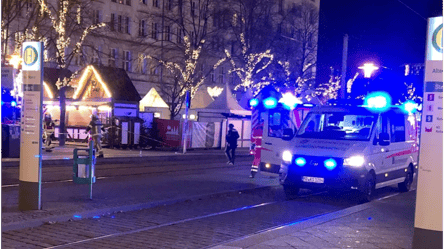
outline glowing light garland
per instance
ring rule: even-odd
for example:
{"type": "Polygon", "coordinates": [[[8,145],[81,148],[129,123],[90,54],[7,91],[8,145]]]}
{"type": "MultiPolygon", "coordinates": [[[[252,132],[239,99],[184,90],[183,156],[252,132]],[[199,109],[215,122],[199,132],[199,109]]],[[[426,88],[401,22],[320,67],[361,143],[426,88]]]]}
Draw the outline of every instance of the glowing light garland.
{"type": "MultiPolygon", "coordinates": [[[[108,98],[111,98],[112,96],[107,86],[103,81],[103,80],[100,75],[93,66],[92,67],[91,65],[87,67],[82,75],[81,80],[80,78],[79,84],[73,96],[73,99],[76,99],[80,97],[79,95],[81,90],[82,90],[87,78],[90,73],[91,72],[92,72],[99,82],[104,90],[108,98]]],[[[86,99],[85,98],[85,96],[83,96],[82,100],[86,99]]]]}
{"type": "MultiPolygon", "coordinates": [[[[184,42],[186,47],[185,52],[185,65],[183,68],[180,64],[172,62],[168,62],[161,60],[159,60],[149,55],[145,56],[147,58],[158,61],[167,68],[170,72],[174,74],[179,71],[179,83],[182,87],[182,91],[180,92],[180,96],[184,96],[189,89],[192,98],[194,96],[197,90],[203,83],[205,79],[204,74],[195,79],[196,74],[195,72],[197,63],[201,53],[205,40],[201,40],[199,44],[201,44],[195,49],[191,49],[191,43],[188,36],[184,36],[184,42]]],[[[223,58],[216,63],[213,67],[213,70],[222,64],[227,58],[223,58]]]]}
{"type": "MultiPolygon", "coordinates": [[[[40,7],[42,16],[45,12],[51,21],[53,27],[57,34],[56,43],[56,51],[57,63],[62,69],[67,67],[65,52],[71,42],[71,38],[67,37],[66,32],[67,16],[69,12],[68,8],[71,4],[70,0],[60,0],[59,3],[60,8],[56,16],[49,8],[44,0],[38,0],[40,7]]],[[[76,43],[73,50],[73,55],[78,54],[83,43],[86,37],[91,31],[100,27],[106,26],[106,23],[101,23],[97,24],[91,25],[84,30],[80,38],[76,43]]],[[[77,73],[70,77],[57,82],[57,87],[60,88],[68,85],[77,73]]],[[[81,7],[77,5],[76,20],[79,25],[81,21],[81,7]]]]}
{"type": "Polygon", "coordinates": [[[244,33],[240,33],[240,37],[242,48],[242,56],[244,60],[245,66],[238,66],[227,49],[225,49],[225,53],[228,59],[232,65],[233,69],[228,72],[229,73],[236,72],[237,76],[241,79],[241,83],[235,86],[234,90],[238,90],[239,88],[243,88],[244,90],[248,88],[252,88],[254,95],[258,92],[265,86],[269,84],[269,82],[261,82],[254,84],[253,80],[252,80],[254,76],[269,66],[273,60],[274,56],[269,49],[262,53],[247,53],[248,47],[245,41],[244,33]],[[263,59],[269,59],[262,67],[255,70],[256,66],[261,63],[263,59]]]}

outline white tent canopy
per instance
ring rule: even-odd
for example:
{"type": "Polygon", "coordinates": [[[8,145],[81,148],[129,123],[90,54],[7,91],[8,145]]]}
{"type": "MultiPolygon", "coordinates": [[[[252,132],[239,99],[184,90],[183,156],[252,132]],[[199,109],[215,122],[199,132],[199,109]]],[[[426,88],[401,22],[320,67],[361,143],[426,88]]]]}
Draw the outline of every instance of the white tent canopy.
{"type": "Polygon", "coordinates": [[[222,92],[214,101],[205,108],[204,108],[197,110],[202,112],[221,113],[230,113],[238,115],[246,116],[247,115],[251,115],[251,111],[246,110],[240,106],[235,98],[234,98],[232,93],[230,89],[227,84],[226,84],[223,91],[222,92]]]}
{"type": "Polygon", "coordinates": [[[140,111],[144,111],[145,107],[153,107],[168,108],[168,106],[164,100],[163,100],[154,87],[152,88],[151,88],[149,92],[145,95],[141,101],[140,100],[139,107],[140,111]]]}
{"type": "Polygon", "coordinates": [[[214,100],[209,94],[206,86],[201,86],[196,92],[192,100],[191,101],[191,109],[195,109],[204,108],[214,101],[214,100]]]}
{"type": "Polygon", "coordinates": [[[254,97],[253,93],[252,88],[248,88],[248,90],[244,93],[239,101],[239,105],[244,108],[248,108],[249,106],[249,101],[254,97]]]}

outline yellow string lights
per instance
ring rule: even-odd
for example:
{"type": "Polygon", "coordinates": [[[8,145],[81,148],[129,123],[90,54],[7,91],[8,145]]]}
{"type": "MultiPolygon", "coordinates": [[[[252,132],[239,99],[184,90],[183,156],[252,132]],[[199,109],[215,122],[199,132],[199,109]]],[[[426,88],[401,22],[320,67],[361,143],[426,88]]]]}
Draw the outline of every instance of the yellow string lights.
{"type": "Polygon", "coordinates": [[[252,79],[257,74],[269,66],[273,60],[274,56],[269,49],[262,53],[247,53],[248,47],[245,41],[244,33],[240,33],[240,37],[242,48],[242,55],[244,60],[245,66],[238,66],[227,49],[225,49],[225,53],[233,68],[233,69],[228,72],[229,73],[235,72],[240,79],[241,79],[241,83],[235,86],[235,90],[242,88],[246,89],[248,88],[252,88],[254,95],[264,87],[264,86],[269,84],[269,82],[262,82],[254,83],[252,79]],[[257,65],[263,61],[263,59],[268,59],[262,67],[256,69],[257,65]]]}
{"type": "MultiPolygon", "coordinates": [[[[57,34],[56,43],[56,54],[58,66],[63,69],[67,67],[66,60],[66,56],[65,52],[72,40],[66,35],[67,16],[69,13],[69,6],[72,5],[71,0],[59,0],[59,10],[57,14],[54,14],[48,7],[44,0],[38,0],[39,4],[41,8],[41,15],[46,13],[51,21],[53,27],[57,34]]],[[[73,55],[77,55],[80,51],[80,49],[87,35],[93,30],[107,25],[104,23],[100,23],[98,24],[90,25],[83,31],[81,37],[75,44],[73,51],[73,55]]],[[[68,78],[65,77],[63,80],[57,82],[57,87],[60,88],[68,85],[74,77],[72,76],[68,78]]],[[[79,25],[81,21],[81,7],[77,5],[76,14],[76,20],[79,25]]],[[[78,74],[76,72],[74,75],[78,74]]]]}
{"type": "MultiPolygon", "coordinates": [[[[205,40],[201,40],[198,47],[196,49],[192,49],[190,40],[188,36],[184,36],[185,52],[185,65],[183,68],[180,64],[173,62],[164,62],[166,61],[156,59],[150,55],[146,55],[145,57],[159,62],[163,65],[173,74],[179,71],[179,83],[182,87],[182,92],[181,90],[180,96],[184,96],[189,89],[192,98],[197,90],[203,83],[205,79],[204,75],[197,76],[195,71],[205,40]]],[[[225,61],[225,57],[216,63],[213,67],[214,70],[225,61]]]]}

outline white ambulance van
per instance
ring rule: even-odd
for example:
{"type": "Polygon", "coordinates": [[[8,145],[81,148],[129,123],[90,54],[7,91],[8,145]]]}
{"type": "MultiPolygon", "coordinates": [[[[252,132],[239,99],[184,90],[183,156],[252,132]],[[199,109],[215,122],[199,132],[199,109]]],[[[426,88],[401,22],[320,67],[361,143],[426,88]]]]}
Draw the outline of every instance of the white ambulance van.
{"type": "Polygon", "coordinates": [[[279,180],[287,196],[294,196],[302,188],[315,189],[319,188],[336,189],[348,189],[357,190],[362,201],[370,201],[375,189],[398,183],[400,191],[408,191],[411,186],[418,158],[417,121],[414,114],[410,114],[399,108],[393,108],[381,113],[375,113],[363,107],[353,106],[322,106],[311,109],[298,131],[293,135],[289,137],[291,146],[282,153],[282,161],[279,172],[279,180]]]}

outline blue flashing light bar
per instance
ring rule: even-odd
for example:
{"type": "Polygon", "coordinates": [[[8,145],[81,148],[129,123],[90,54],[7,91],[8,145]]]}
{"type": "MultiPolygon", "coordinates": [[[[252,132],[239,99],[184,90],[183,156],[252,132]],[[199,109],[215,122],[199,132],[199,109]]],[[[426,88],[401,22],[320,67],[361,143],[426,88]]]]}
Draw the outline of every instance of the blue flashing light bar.
{"type": "Polygon", "coordinates": [[[364,107],[372,111],[379,112],[383,112],[388,110],[391,106],[391,99],[390,95],[385,92],[374,92],[372,93],[371,93],[365,98],[364,103],[364,107]]]}
{"type": "Polygon", "coordinates": [[[13,107],[17,106],[17,102],[15,101],[11,101],[11,106],[13,107]]]}
{"type": "Polygon", "coordinates": [[[250,100],[249,103],[251,107],[255,107],[259,104],[259,100],[255,98],[254,98],[250,100]]]}
{"type": "Polygon", "coordinates": [[[274,97],[268,97],[270,98],[266,98],[263,102],[265,108],[270,109],[274,108],[276,107],[278,102],[277,101],[274,97]]]}

